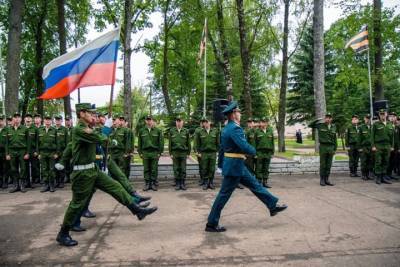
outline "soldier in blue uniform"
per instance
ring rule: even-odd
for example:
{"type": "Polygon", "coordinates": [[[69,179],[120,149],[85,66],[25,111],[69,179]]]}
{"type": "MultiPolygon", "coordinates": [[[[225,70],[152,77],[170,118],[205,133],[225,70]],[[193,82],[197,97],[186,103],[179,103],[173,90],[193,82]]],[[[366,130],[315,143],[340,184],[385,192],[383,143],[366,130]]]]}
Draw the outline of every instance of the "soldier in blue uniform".
{"type": "Polygon", "coordinates": [[[225,227],[219,225],[219,221],[222,210],[239,183],[250,189],[268,208],[272,217],[278,213],[286,209],[287,205],[277,205],[278,199],[274,196],[256,180],[255,176],[251,174],[245,165],[246,155],[256,155],[255,149],[246,141],[244,132],[240,125],[241,114],[236,101],[232,101],[223,112],[228,118],[229,122],[223,129],[221,137],[221,143],[224,153],[224,157],[222,174],[224,176],[220,190],[211,209],[205,231],[210,232],[222,232],[227,231],[225,227]]]}

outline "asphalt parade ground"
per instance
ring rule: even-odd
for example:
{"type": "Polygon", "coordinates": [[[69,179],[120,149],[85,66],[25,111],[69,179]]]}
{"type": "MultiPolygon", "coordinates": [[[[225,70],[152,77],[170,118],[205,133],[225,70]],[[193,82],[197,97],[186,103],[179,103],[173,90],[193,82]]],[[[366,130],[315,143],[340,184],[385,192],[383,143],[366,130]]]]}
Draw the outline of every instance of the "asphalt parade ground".
{"type": "MultiPolygon", "coordinates": [[[[68,248],[59,246],[55,240],[66,207],[71,197],[69,186],[54,193],[42,193],[36,188],[24,194],[20,193],[11,194],[0,190],[0,266],[190,266],[400,266],[400,181],[390,185],[377,185],[371,181],[364,182],[359,178],[351,178],[342,174],[332,176],[335,187],[320,187],[317,175],[283,176],[276,175],[271,177],[272,193],[280,197],[281,201],[289,206],[286,211],[272,218],[262,203],[246,189],[236,190],[223,212],[221,222],[228,230],[224,233],[205,233],[204,228],[207,216],[217,191],[202,191],[192,180],[187,191],[176,191],[167,183],[162,183],[159,191],[145,194],[153,196],[152,203],[160,208],[155,214],[139,221],[124,207],[103,192],[97,191],[89,208],[98,215],[93,219],[83,219],[83,225],[89,229],[85,233],[70,233],[79,243],[78,247],[68,248]]],[[[138,188],[142,189],[142,183],[134,183],[138,188]]]]}

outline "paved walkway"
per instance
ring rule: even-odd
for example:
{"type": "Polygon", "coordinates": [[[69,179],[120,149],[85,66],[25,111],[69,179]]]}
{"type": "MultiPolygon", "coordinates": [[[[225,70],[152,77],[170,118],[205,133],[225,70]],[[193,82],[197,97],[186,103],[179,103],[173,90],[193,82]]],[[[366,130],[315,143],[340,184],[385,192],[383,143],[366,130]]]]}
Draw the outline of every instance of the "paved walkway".
{"type": "Polygon", "coordinates": [[[83,233],[72,233],[79,242],[79,247],[65,248],[57,245],[54,240],[71,194],[68,188],[56,192],[41,194],[37,188],[27,193],[9,194],[0,190],[0,266],[20,265],[25,266],[55,265],[72,266],[174,266],[178,265],[213,266],[380,266],[400,266],[400,183],[378,186],[371,182],[363,182],[359,179],[340,176],[332,177],[338,186],[320,188],[317,176],[272,176],[272,192],[290,206],[287,211],[273,218],[269,217],[264,206],[247,190],[237,190],[224,211],[221,222],[229,229],[226,233],[216,234],[203,232],[204,224],[216,191],[202,191],[192,184],[187,192],[176,192],[168,187],[152,193],[153,203],[159,205],[159,211],[143,221],[136,220],[127,209],[117,203],[110,196],[97,191],[90,207],[98,216],[94,219],[84,219],[83,223],[89,230],[83,233]]]}

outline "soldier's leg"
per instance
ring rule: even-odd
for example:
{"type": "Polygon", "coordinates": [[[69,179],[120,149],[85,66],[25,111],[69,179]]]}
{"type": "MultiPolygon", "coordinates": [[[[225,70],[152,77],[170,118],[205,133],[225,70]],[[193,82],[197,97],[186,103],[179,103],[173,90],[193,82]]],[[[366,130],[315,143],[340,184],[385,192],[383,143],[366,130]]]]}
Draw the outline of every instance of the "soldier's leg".
{"type": "Polygon", "coordinates": [[[204,152],[200,158],[199,167],[200,167],[201,177],[203,180],[203,185],[207,185],[208,181],[207,172],[207,157],[205,153],[204,152]]]}
{"type": "Polygon", "coordinates": [[[356,176],[359,177],[358,173],[357,172],[359,164],[360,158],[360,151],[357,149],[355,149],[355,162],[354,169],[355,167],[354,171],[356,176]]]}
{"type": "Polygon", "coordinates": [[[363,148],[363,151],[361,153],[361,169],[362,179],[365,180],[367,179],[368,175],[368,152],[366,148],[363,148]]]}
{"type": "Polygon", "coordinates": [[[31,161],[32,180],[35,183],[39,183],[40,181],[40,166],[38,158],[33,156],[32,160],[31,161]]]}
{"type": "MultiPolygon", "coordinates": [[[[50,192],[54,192],[55,190],[55,178],[57,174],[56,173],[55,165],[57,161],[54,159],[54,155],[49,155],[48,160],[48,168],[49,184],[50,192]]],[[[60,181],[59,187],[63,186],[64,180],[63,176],[60,176],[60,181]]]]}
{"type": "Polygon", "coordinates": [[[42,192],[44,192],[49,191],[50,187],[49,188],[50,178],[50,172],[49,174],[50,167],[50,163],[49,158],[50,156],[43,153],[41,154],[40,163],[42,176],[43,182],[43,187],[41,191],[42,192]]]}
{"type": "Polygon", "coordinates": [[[109,194],[120,203],[123,205],[127,206],[133,203],[133,199],[131,195],[123,188],[121,184],[116,181],[112,179],[104,173],[100,171],[94,170],[91,171],[96,172],[95,187],[109,194]]]}
{"type": "Polygon", "coordinates": [[[156,185],[158,184],[158,166],[159,158],[157,157],[153,157],[151,160],[151,175],[152,183],[156,185]]]}
{"type": "Polygon", "coordinates": [[[127,178],[131,177],[130,176],[130,168],[131,160],[131,156],[129,156],[125,158],[124,161],[124,173],[127,178]]]}
{"type": "Polygon", "coordinates": [[[257,180],[261,183],[262,182],[263,174],[263,159],[258,157],[257,156],[256,163],[256,176],[257,180]]]}
{"type": "Polygon", "coordinates": [[[270,156],[266,158],[265,161],[265,182],[268,183],[270,171],[269,171],[271,159],[271,156],[270,156]]]}
{"type": "Polygon", "coordinates": [[[216,165],[216,155],[217,154],[214,153],[210,154],[209,159],[210,164],[209,167],[209,174],[210,184],[213,185],[215,173],[216,165]]]}
{"type": "Polygon", "coordinates": [[[259,183],[257,181],[253,175],[246,169],[244,170],[244,174],[240,179],[240,183],[244,185],[246,187],[255,195],[266,205],[269,210],[271,210],[275,208],[278,201],[278,198],[274,196],[264,187],[259,183]]]}
{"type": "Polygon", "coordinates": [[[173,165],[173,169],[174,177],[176,185],[176,190],[179,190],[180,184],[180,179],[179,174],[180,176],[178,169],[179,171],[178,163],[179,165],[178,158],[175,156],[172,157],[173,165]]]}
{"type": "Polygon", "coordinates": [[[185,177],[186,179],[186,158],[185,156],[181,156],[179,159],[179,173],[181,181],[180,189],[185,190],[186,190],[185,177]]]}
{"type": "Polygon", "coordinates": [[[320,175],[320,185],[324,186],[325,184],[326,166],[326,162],[327,156],[325,151],[322,151],[321,148],[319,153],[320,155],[320,171],[319,169],[320,175]]]}
{"type": "Polygon", "coordinates": [[[20,173],[19,172],[19,157],[18,153],[13,151],[10,156],[11,156],[10,165],[11,170],[11,174],[10,174],[12,179],[13,187],[10,191],[10,193],[15,193],[13,192],[19,191],[20,187],[19,186],[20,173]]]}
{"type": "Polygon", "coordinates": [[[382,174],[385,175],[387,174],[387,170],[389,167],[390,160],[391,154],[391,153],[390,149],[385,148],[383,149],[382,150],[382,174]]]}
{"type": "Polygon", "coordinates": [[[149,182],[150,182],[151,178],[151,170],[150,159],[148,158],[143,158],[143,164],[144,178],[146,183],[149,182]]]}
{"type": "Polygon", "coordinates": [[[235,176],[227,176],[223,178],[223,179],[220,190],[214,202],[209,215],[208,217],[208,221],[207,225],[210,226],[214,227],[218,225],[220,217],[222,210],[228,201],[236,187],[239,183],[241,177],[235,176]]]}
{"type": "Polygon", "coordinates": [[[204,180],[203,175],[201,163],[201,157],[197,156],[198,165],[199,169],[199,174],[200,178],[199,183],[200,186],[204,184],[204,180]]]}
{"type": "Polygon", "coordinates": [[[25,175],[24,179],[25,181],[25,185],[27,188],[31,188],[32,187],[31,182],[32,172],[31,167],[31,160],[33,156],[34,155],[30,155],[30,156],[29,160],[25,160],[24,162],[25,168],[25,175]]]}
{"type": "Polygon", "coordinates": [[[348,151],[349,160],[349,164],[350,176],[353,176],[354,170],[353,171],[354,161],[354,155],[353,153],[354,151],[352,147],[350,147],[350,149],[348,151]]]}
{"type": "Polygon", "coordinates": [[[129,180],[122,171],[116,164],[115,161],[110,158],[110,159],[107,160],[107,167],[111,177],[120,183],[129,194],[133,193],[133,188],[129,180]]]}

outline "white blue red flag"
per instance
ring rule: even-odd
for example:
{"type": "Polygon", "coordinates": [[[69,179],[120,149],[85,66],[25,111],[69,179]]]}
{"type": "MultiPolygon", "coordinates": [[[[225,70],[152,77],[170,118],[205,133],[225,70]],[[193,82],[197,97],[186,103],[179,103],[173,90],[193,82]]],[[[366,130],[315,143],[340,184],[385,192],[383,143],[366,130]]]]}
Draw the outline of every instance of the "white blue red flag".
{"type": "Polygon", "coordinates": [[[116,28],[81,47],[63,55],[51,61],[44,67],[42,76],[45,83],[45,88],[44,93],[38,98],[45,99],[49,99],[62,98],[68,95],[76,89],[84,87],[106,85],[111,85],[115,83],[115,73],[119,41],[120,29],[116,28]]]}

